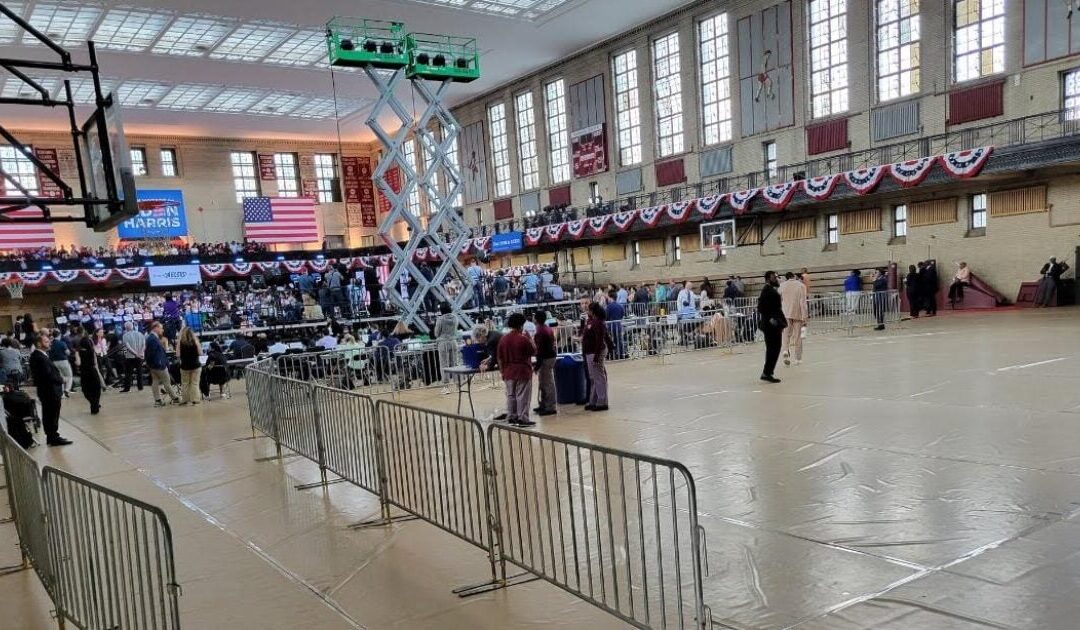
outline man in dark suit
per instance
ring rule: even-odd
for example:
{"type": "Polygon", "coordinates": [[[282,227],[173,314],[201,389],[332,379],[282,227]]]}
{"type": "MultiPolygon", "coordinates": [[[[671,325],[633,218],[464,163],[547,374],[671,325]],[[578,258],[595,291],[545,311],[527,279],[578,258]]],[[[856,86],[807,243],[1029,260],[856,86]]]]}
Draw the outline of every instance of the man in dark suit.
{"type": "Polygon", "coordinates": [[[774,376],[775,367],[781,352],[782,338],[782,331],[788,325],[783,313],[781,297],[777,289],[780,283],[775,271],[767,271],[764,277],[766,283],[760,294],[757,307],[759,319],[758,325],[764,336],[766,349],[766,357],[761,380],[771,383],[779,383],[780,379],[774,376]]]}
{"type": "Polygon", "coordinates": [[[68,445],[73,442],[59,435],[58,430],[60,411],[63,393],[64,380],[56,366],[49,358],[46,350],[51,342],[48,332],[41,332],[35,340],[35,347],[30,356],[29,367],[41,406],[42,422],[47,438],[46,442],[50,446],[59,446],[68,445]]]}

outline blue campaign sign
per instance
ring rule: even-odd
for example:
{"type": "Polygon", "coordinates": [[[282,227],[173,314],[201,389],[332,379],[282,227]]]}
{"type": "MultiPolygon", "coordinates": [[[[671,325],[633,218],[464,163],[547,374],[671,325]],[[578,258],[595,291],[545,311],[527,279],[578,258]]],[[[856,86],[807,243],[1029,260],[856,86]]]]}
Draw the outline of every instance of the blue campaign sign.
{"type": "Polygon", "coordinates": [[[523,233],[519,231],[515,231],[492,235],[491,244],[491,253],[511,252],[519,250],[523,248],[523,233]]]}
{"type": "Polygon", "coordinates": [[[122,222],[118,226],[118,236],[122,239],[140,239],[187,236],[187,225],[182,190],[138,190],[136,195],[139,208],[138,215],[122,222]]]}

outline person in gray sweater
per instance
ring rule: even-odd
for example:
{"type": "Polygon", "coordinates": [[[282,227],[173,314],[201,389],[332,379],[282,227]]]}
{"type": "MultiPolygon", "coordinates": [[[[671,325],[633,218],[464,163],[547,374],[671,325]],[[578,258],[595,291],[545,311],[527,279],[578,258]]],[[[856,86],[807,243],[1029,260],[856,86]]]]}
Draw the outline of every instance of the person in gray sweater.
{"type": "MultiPolygon", "coordinates": [[[[459,351],[458,344],[458,322],[449,303],[444,302],[439,305],[440,314],[436,321],[434,331],[440,368],[446,368],[455,366],[459,363],[458,358],[459,351]]],[[[452,393],[449,387],[450,379],[449,374],[442,372],[443,394],[452,393]]]]}

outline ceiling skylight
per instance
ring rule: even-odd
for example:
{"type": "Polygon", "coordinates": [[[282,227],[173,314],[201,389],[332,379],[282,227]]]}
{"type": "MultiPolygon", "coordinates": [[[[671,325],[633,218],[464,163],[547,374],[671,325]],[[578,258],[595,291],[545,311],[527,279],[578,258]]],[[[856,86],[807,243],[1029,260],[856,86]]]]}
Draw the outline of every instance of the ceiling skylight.
{"type": "MultiPolygon", "coordinates": [[[[73,76],[68,79],[71,83],[72,97],[76,104],[85,105],[94,105],[96,97],[92,78],[83,76],[73,76]]],[[[113,90],[116,82],[110,79],[101,78],[102,93],[107,96],[113,90]]],[[[56,93],[56,99],[62,99],[67,98],[61,85],[56,93]]]]}
{"type": "MultiPolygon", "coordinates": [[[[292,117],[306,119],[311,119],[330,118],[335,116],[335,104],[333,98],[311,98],[304,107],[292,114],[292,117]]],[[[338,113],[343,117],[359,108],[354,101],[347,104],[339,101],[338,106],[338,113]]]]}
{"type": "MultiPolygon", "coordinates": [[[[40,3],[35,5],[28,21],[34,27],[61,45],[77,45],[84,44],[101,13],[101,9],[95,6],[64,6],[48,3],[40,3]]],[[[37,39],[28,33],[24,33],[22,40],[23,44],[40,45],[37,39]]]]}
{"type": "Polygon", "coordinates": [[[261,99],[253,106],[248,109],[247,113],[266,115],[283,115],[288,114],[300,107],[305,106],[312,100],[310,96],[306,95],[280,93],[269,95],[261,99]]]}
{"type": "MultiPolygon", "coordinates": [[[[41,93],[15,76],[9,75],[0,93],[0,97],[9,98],[22,98],[41,99],[41,93]]],[[[60,84],[59,78],[53,77],[37,77],[32,76],[30,77],[51,96],[60,84]]]]}
{"type": "Polygon", "coordinates": [[[122,82],[118,90],[117,89],[121,105],[128,107],[143,107],[156,105],[161,98],[170,91],[170,86],[159,82],[134,80],[127,80],[122,82]]]}
{"type": "Polygon", "coordinates": [[[296,28],[263,23],[248,23],[241,25],[227,37],[210,52],[211,58],[235,61],[255,61],[260,60],[296,32],[296,28]]]}
{"type": "Polygon", "coordinates": [[[283,43],[269,54],[264,60],[269,63],[285,65],[305,66],[314,64],[328,57],[328,47],[325,33],[317,30],[304,30],[298,32],[283,43]]]}
{"type": "MultiPolygon", "coordinates": [[[[14,42],[20,30],[18,26],[6,16],[0,16],[0,44],[9,44],[14,42]]],[[[8,3],[6,6],[13,12],[21,17],[25,6],[21,3],[8,3]]]]}
{"type": "Polygon", "coordinates": [[[222,90],[219,94],[203,107],[204,111],[214,112],[233,113],[246,111],[267,95],[267,92],[253,89],[228,87],[222,90]]]}
{"type": "Polygon", "coordinates": [[[530,20],[544,17],[549,13],[570,3],[575,0],[412,0],[415,2],[446,7],[450,7],[492,15],[517,18],[530,20]]]}
{"type": "Polygon", "coordinates": [[[92,38],[96,45],[103,48],[126,51],[143,51],[153,43],[173,18],[172,14],[165,12],[157,12],[149,10],[125,8],[113,8],[105,14],[92,38]]]}
{"type": "Polygon", "coordinates": [[[200,110],[223,89],[218,86],[182,84],[173,87],[156,103],[159,108],[183,110],[200,110]]]}
{"type": "Polygon", "coordinates": [[[188,56],[204,56],[215,45],[231,32],[235,25],[231,20],[209,16],[181,16],[176,19],[165,31],[151,50],[155,53],[188,56]]]}

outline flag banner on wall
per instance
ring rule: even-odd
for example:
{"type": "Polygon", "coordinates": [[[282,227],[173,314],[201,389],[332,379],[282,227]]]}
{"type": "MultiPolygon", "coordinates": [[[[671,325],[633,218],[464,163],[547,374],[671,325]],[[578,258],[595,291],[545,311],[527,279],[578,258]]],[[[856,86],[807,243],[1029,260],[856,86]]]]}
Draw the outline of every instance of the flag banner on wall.
{"type": "Polygon", "coordinates": [[[260,178],[261,181],[272,181],[276,180],[276,168],[274,162],[274,156],[271,154],[259,154],[258,158],[260,178]]]}
{"type": "MultiPolygon", "coordinates": [[[[402,175],[399,167],[394,166],[386,171],[385,180],[389,186],[395,193],[400,193],[402,189],[402,175]]],[[[380,214],[385,214],[390,212],[391,208],[390,202],[381,191],[377,191],[378,201],[378,210],[380,214]]]]}
{"type": "Polygon", "coordinates": [[[302,182],[302,187],[303,197],[312,199],[315,205],[319,205],[318,184],[316,180],[310,179],[304,179],[302,182]]]}
{"type": "Polygon", "coordinates": [[[460,140],[461,151],[460,155],[463,195],[465,204],[479,203],[488,200],[487,159],[484,137],[484,126],[482,120],[471,125],[464,127],[461,133],[460,140]]]}
{"type": "MultiPolygon", "coordinates": [[[[0,222],[0,251],[46,248],[55,248],[55,232],[51,223],[26,223],[0,222]]],[[[41,209],[35,207],[22,209],[10,212],[3,215],[12,218],[44,218],[41,209]]]]}
{"type": "Polygon", "coordinates": [[[360,214],[362,227],[377,227],[377,209],[374,185],[371,175],[372,175],[371,158],[358,158],[359,194],[360,214]]]}
{"type": "Polygon", "coordinates": [[[604,124],[599,124],[571,133],[571,141],[573,164],[573,171],[575,178],[583,178],[609,170],[606,156],[606,136],[604,124]]]}
{"type": "Polygon", "coordinates": [[[127,240],[134,239],[168,238],[187,236],[186,215],[182,190],[145,190],[139,189],[136,194],[139,211],[137,215],[118,224],[117,231],[119,238],[127,240]]]}
{"type": "MultiPolygon", "coordinates": [[[[59,186],[51,179],[47,176],[43,170],[37,168],[37,176],[39,192],[40,196],[51,198],[61,198],[63,194],[59,186]]],[[[35,148],[34,153],[39,160],[54,173],[59,175],[60,169],[58,154],[57,149],[35,148]]]]}
{"type": "Polygon", "coordinates": [[[353,156],[344,156],[341,158],[342,174],[342,180],[344,192],[344,201],[347,203],[360,203],[360,189],[361,179],[359,171],[359,162],[361,158],[353,156]]]}
{"type": "Polygon", "coordinates": [[[245,236],[248,240],[264,243],[286,243],[319,241],[319,234],[314,205],[310,198],[285,198],[251,197],[243,200],[243,225],[245,236]]]}

